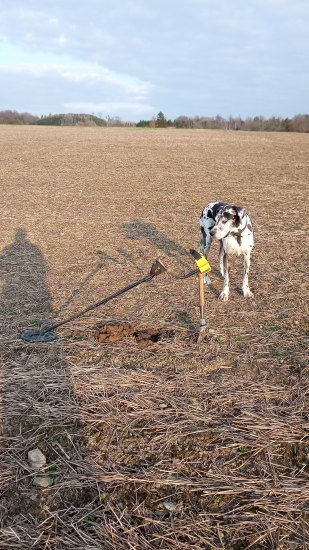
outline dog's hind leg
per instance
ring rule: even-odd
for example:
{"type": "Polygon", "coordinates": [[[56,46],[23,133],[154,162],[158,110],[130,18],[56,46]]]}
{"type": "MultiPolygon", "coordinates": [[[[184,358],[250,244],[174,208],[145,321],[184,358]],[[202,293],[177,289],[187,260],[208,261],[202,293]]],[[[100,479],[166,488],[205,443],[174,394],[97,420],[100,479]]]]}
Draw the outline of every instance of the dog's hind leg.
{"type": "Polygon", "coordinates": [[[248,298],[253,297],[253,294],[250,289],[248,279],[249,279],[250,259],[250,252],[247,252],[244,256],[244,268],[243,283],[242,288],[244,297],[248,298]]]}
{"type": "Polygon", "coordinates": [[[229,272],[228,259],[228,255],[225,251],[223,254],[223,269],[224,283],[223,290],[218,298],[223,301],[227,301],[229,297],[229,272]]]}

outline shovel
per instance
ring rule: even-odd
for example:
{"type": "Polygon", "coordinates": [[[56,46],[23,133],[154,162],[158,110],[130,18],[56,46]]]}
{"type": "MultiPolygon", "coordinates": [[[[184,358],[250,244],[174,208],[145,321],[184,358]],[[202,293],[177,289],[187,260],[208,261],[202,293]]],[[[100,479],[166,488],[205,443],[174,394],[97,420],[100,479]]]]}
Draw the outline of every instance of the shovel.
{"type": "Polygon", "coordinates": [[[207,335],[208,324],[205,319],[204,312],[205,306],[204,283],[204,277],[207,273],[211,271],[211,267],[206,258],[202,254],[195,250],[190,250],[191,255],[193,256],[196,262],[197,266],[199,270],[198,275],[199,297],[200,319],[200,329],[197,341],[198,344],[202,342],[207,335]]]}
{"type": "Polygon", "coordinates": [[[201,343],[207,335],[207,331],[208,325],[205,319],[204,314],[205,305],[204,286],[204,274],[200,272],[198,273],[199,293],[199,297],[200,319],[200,329],[199,334],[197,339],[197,343],[201,343]]]}

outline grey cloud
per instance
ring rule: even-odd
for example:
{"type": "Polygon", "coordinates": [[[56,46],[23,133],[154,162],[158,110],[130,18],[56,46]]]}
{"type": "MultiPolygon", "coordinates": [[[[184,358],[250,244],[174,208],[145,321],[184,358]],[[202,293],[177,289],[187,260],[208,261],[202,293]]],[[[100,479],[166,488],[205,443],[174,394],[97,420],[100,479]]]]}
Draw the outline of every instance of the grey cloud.
{"type": "MultiPolygon", "coordinates": [[[[144,0],[89,0],[83,3],[76,0],[33,0],[29,3],[22,0],[10,0],[6,8],[0,8],[0,38],[29,49],[29,63],[32,52],[39,51],[57,55],[61,66],[61,58],[70,56],[72,60],[71,74],[68,68],[61,70],[50,67],[53,79],[42,73],[40,77],[63,89],[63,104],[114,105],[120,109],[140,107],[141,111],[156,106],[165,111],[168,116],[176,116],[181,113],[194,114],[239,113],[244,106],[244,115],[255,114],[256,105],[264,105],[261,111],[287,115],[292,114],[293,102],[297,102],[296,109],[302,110],[307,105],[308,81],[307,61],[309,45],[308,33],[309,3],[303,0],[253,0],[249,2],[224,0],[220,2],[213,0],[155,0],[151,2],[144,0]],[[90,79],[74,78],[74,67],[85,67],[84,63],[90,66],[84,72],[90,79]],[[101,68],[101,76],[90,73],[94,65],[101,68]],[[293,78],[296,94],[294,99],[289,84],[293,78]],[[282,87],[290,92],[282,94],[282,87]]],[[[38,89],[43,84],[33,75],[32,87],[38,89]]],[[[23,76],[30,86],[30,75],[24,72],[23,76]]],[[[15,77],[11,74],[6,79],[15,77]]]]}

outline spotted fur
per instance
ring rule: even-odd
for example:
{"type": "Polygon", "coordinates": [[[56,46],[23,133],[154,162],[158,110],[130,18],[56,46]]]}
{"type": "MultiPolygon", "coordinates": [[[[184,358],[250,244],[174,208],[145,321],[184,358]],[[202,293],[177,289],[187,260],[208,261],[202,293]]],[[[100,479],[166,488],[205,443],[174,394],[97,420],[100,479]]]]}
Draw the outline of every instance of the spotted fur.
{"type": "MultiPolygon", "coordinates": [[[[248,276],[249,278],[250,258],[254,243],[252,223],[244,207],[235,206],[222,202],[211,202],[204,208],[200,218],[200,224],[201,234],[200,247],[205,256],[208,257],[209,252],[213,237],[220,241],[219,255],[220,271],[224,279],[224,283],[223,290],[220,295],[220,300],[227,301],[229,297],[229,274],[228,257],[235,254],[244,256],[244,271],[242,288],[244,297],[252,297],[253,295],[249,287],[248,276]]],[[[210,283],[210,279],[206,275],[205,282],[210,283]]]]}

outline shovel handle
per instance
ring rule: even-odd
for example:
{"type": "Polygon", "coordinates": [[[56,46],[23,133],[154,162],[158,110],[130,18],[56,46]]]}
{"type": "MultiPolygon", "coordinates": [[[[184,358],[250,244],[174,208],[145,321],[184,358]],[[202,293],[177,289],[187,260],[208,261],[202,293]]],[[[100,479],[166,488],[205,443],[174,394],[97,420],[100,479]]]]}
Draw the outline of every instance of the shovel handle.
{"type": "Polygon", "coordinates": [[[205,327],[206,325],[206,321],[204,315],[205,298],[204,293],[204,277],[203,273],[199,272],[198,276],[199,288],[199,297],[200,317],[200,327],[205,327]]]}
{"type": "Polygon", "coordinates": [[[204,307],[205,303],[204,288],[204,277],[203,273],[199,272],[198,274],[199,288],[199,303],[200,307],[204,307]]]}

